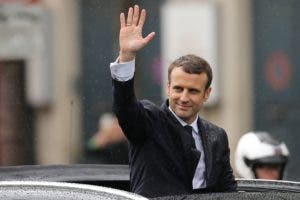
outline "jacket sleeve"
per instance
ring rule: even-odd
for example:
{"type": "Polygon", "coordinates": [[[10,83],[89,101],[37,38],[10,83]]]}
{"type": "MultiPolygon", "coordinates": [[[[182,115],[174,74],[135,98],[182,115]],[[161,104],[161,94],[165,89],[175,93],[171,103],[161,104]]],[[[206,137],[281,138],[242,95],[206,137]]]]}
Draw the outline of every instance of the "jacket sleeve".
{"type": "Polygon", "coordinates": [[[228,142],[228,138],[226,133],[223,129],[223,134],[224,138],[222,138],[224,145],[224,154],[222,160],[223,164],[223,168],[220,178],[220,180],[217,188],[221,190],[219,191],[228,192],[236,191],[237,185],[230,162],[230,151],[228,142]]]}
{"type": "Polygon", "coordinates": [[[131,143],[141,143],[147,138],[149,134],[147,130],[149,130],[149,124],[151,124],[151,116],[150,118],[151,113],[147,109],[144,104],[137,100],[134,91],[134,78],[127,81],[123,82],[112,79],[113,89],[113,110],[118,118],[119,124],[127,138],[131,143]]]}

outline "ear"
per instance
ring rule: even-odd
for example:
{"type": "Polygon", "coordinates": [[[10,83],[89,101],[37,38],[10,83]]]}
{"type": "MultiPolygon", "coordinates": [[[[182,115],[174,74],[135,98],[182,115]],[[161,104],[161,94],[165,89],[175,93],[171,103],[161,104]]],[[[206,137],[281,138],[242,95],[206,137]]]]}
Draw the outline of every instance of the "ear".
{"type": "Polygon", "coordinates": [[[169,98],[170,92],[170,83],[169,80],[166,86],[166,93],[169,98]]]}
{"type": "Polygon", "coordinates": [[[210,95],[212,89],[210,86],[209,88],[205,90],[204,97],[205,103],[207,101],[210,95]]]}

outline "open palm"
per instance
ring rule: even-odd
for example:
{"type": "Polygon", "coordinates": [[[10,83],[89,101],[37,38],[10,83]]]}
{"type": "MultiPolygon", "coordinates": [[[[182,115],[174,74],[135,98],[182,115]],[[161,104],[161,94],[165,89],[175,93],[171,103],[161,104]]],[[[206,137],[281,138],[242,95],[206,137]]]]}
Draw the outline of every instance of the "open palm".
{"type": "Polygon", "coordinates": [[[120,18],[120,25],[121,25],[119,38],[120,46],[120,51],[127,54],[131,54],[135,55],[135,53],[141,49],[150,42],[153,38],[155,34],[154,32],[153,32],[149,34],[144,38],[143,39],[142,32],[143,27],[146,17],[146,11],[143,9],[140,14],[139,10],[139,7],[135,4],[134,8],[130,7],[128,12],[127,19],[126,21],[124,13],[121,13],[120,18]]]}

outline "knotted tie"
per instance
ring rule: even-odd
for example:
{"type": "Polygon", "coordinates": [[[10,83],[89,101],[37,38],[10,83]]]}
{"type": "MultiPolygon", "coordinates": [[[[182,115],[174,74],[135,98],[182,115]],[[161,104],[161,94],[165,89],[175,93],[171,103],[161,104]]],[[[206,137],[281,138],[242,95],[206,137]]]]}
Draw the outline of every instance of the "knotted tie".
{"type": "Polygon", "coordinates": [[[192,130],[193,130],[192,126],[188,125],[184,126],[184,129],[188,132],[190,137],[190,141],[192,145],[192,148],[196,148],[195,143],[195,141],[193,137],[192,130]]]}
{"type": "Polygon", "coordinates": [[[185,130],[192,136],[192,126],[188,125],[184,126],[185,130]]]}

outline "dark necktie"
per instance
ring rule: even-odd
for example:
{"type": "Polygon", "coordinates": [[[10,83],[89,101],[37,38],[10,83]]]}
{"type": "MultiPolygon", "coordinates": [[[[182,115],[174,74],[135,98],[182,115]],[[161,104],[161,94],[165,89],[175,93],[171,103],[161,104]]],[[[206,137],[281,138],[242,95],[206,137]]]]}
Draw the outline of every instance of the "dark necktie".
{"type": "MultiPolygon", "coordinates": [[[[189,169],[193,172],[195,172],[197,165],[198,162],[200,158],[201,154],[196,148],[195,141],[193,137],[192,130],[193,130],[192,127],[193,126],[188,125],[184,126],[184,129],[188,132],[190,141],[189,142],[191,146],[190,145],[191,149],[190,150],[191,156],[189,161],[190,165],[191,168],[189,169]]],[[[193,175],[195,174],[191,174],[191,177],[195,176],[193,175]]]]}
{"type": "Polygon", "coordinates": [[[188,138],[190,138],[190,142],[191,142],[193,148],[196,148],[195,143],[195,141],[193,137],[192,130],[193,130],[192,126],[189,125],[185,125],[187,126],[184,126],[184,128],[188,133],[190,137],[188,138]]]}
{"type": "Polygon", "coordinates": [[[192,126],[188,125],[184,126],[185,130],[192,136],[192,126]]]}

